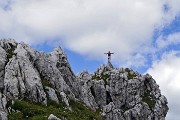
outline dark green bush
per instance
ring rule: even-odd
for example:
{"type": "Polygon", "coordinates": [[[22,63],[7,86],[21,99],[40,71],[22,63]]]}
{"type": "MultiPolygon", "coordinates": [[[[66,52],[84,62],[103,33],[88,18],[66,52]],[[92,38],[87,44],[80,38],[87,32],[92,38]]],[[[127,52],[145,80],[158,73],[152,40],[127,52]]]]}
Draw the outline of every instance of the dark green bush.
{"type": "Polygon", "coordinates": [[[47,120],[48,118],[48,116],[40,115],[36,115],[38,116],[34,116],[30,119],[33,120],[47,120]]]}
{"type": "Polygon", "coordinates": [[[22,110],[23,115],[25,116],[32,117],[36,115],[41,115],[46,113],[45,109],[43,108],[39,108],[36,107],[32,108],[26,108],[22,110]]]}
{"type": "Polygon", "coordinates": [[[92,79],[99,80],[104,80],[106,86],[107,84],[107,79],[111,76],[109,74],[105,74],[101,73],[101,75],[98,75],[96,74],[92,76],[92,79]]]}
{"type": "Polygon", "coordinates": [[[142,101],[146,103],[147,103],[151,110],[152,109],[155,107],[156,101],[151,98],[150,95],[150,93],[147,89],[144,93],[144,97],[143,95],[142,99],[143,97],[142,101]]]}
{"type": "Polygon", "coordinates": [[[92,79],[101,80],[101,77],[96,74],[92,76],[92,79]]]}
{"type": "Polygon", "coordinates": [[[42,77],[41,76],[41,81],[43,86],[52,87],[53,87],[51,83],[47,80],[42,77]]]}
{"type": "Polygon", "coordinates": [[[66,106],[64,102],[61,102],[57,103],[57,102],[50,99],[47,100],[47,105],[50,106],[50,105],[57,108],[61,108],[62,109],[66,106]]]}
{"type": "Polygon", "coordinates": [[[128,74],[127,78],[128,76],[128,80],[132,79],[137,76],[134,72],[134,74],[129,73],[131,72],[131,69],[127,68],[125,68],[125,70],[128,74]]]}
{"type": "Polygon", "coordinates": [[[8,117],[8,120],[22,120],[23,118],[23,114],[20,112],[15,112],[11,113],[8,117]]]}
{"type": "Polygon", "coordinates": [[[8,59],[12,58],[13,55],[17,55],[14,53],[14,49],[15,50],[17,46],[15,46],[11,45],[11,49],[8,49],[7,52],[7,57],[8,59]]]}

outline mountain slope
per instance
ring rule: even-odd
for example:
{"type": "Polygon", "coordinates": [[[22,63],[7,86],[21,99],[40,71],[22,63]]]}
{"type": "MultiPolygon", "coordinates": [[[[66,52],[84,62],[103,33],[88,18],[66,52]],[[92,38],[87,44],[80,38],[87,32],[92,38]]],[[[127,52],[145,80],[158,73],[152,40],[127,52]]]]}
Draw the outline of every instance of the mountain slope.
{"type": "Polygon", "coordinates": [[[111,63],[99,67],[95,73],[89,74],[86,70],[76,76],[74,74],[67,59],[66,55],[60,47],[54,49],[51,53],[47,54],[35,50],[29,46],[23,43],[17,43],[13,40],[9,39],[4,39],[0,41],[0,94],[0,118],[4,120],[16,118],[37,119],[37,120],[41,119],[54,118],[49,114],[53,114],[62,119],[95,119],[118,120],[164,120],[168,110],[167,101],[166,97],[161,94],[159,87],[150,75],[142,75],[128,68],[113,68],[111,63]]]}

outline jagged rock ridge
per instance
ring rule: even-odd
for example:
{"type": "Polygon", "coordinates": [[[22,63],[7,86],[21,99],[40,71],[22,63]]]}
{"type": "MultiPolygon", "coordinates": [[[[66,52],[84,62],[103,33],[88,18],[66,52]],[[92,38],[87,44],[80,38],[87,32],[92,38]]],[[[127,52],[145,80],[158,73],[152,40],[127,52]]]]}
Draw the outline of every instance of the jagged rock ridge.
{"type": "MultiPolygon", "coordinates": [[[[40,103],[46,106],[49,99],[57,103],[63,102],[66,106],[69,111],[73,111],[70,104],[69,105],[70,100],[78,101],[83,103],[90,108],[95,111],[100,111],[99,113],[107,120],[164,120],[168,110],[167,101],[166,97],[161,94],[159,87],[156,83],[154,79],[148,74],[142,75],[128,68],[113,68],[112,64],[103,65],[98,68],[97,71],[90,75],[87,71],[84,71],[75,76],[73,72],[67,59],[66,55],[60,47],[54,49],[51,53],[47,54],[35,50],[29,46],[23,43],[18,43],[11,39],[4,39],[0,41],[0,113],[0,119],[5,120],[7,119],[7,115],[13,112],[17,112],[8,105],[9,102],[24,99],[37,103],[40,103]]],[[[69,119],[62,116],[61,120],[62,119],[69,119]]],[[[52,118],[52,115],[49,117],[52,118]]]]}

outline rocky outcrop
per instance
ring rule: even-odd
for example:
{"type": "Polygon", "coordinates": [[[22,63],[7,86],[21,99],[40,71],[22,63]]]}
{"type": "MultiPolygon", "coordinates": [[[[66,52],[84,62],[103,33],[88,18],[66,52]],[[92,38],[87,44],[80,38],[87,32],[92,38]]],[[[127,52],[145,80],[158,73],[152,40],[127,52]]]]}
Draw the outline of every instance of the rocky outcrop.
{"type": "Polygon", "coordinates": [[[89,72],[85,71],[81,73],[77,76],[77,79],[80,84],[78,87],[79,87],[80,91],[79,90],[80,94],[79,96],[81,96],[80,100],[88,106],[94,110],[96,110],[98,108],[97,103],[96,103],[94,98],[93,95],[94,93],[90,90],[92,89],[91,86],[92,85],[91,76],[87,73],[89,72]]]}
{"type": "Polygon", "coordinates": [[[4,80],[5,68],[7,60],[7,54],[5,50],[0,46],[0,90],[2,91],[4,84],[4,80]]]}
{"type": "Polygon", "coordinates": [[[59,101],[56,93],[54,89],[46,86],[45,89],[47,93],[49,99],[58,103],[59,103],[59,101]]]}
{"type": "Polygon", "coordinates": [[[7,120],[7,108],[6,107],[7,103],[6,96],[0,93],[0,120],[7,120]]]}
{"type": "Polygon", "coordinates": [[[45,105],[47,101],[46,99],[46,95],[45,93],[42,85],[40,76],[36,69],[33,65],[31,59],[31,57],[28,51],[25,49],[26,45],[22,44],[18,44],[17,47],[14,52],[16,55],[17,56],[13,55],[9,60],[5,68],[4,87],[4,94],[10,99],[17,99],[26,97],[27,98],[35,102],[43,102],[45,105]]]}
{"type": "Polygon", "coordinates": [[[60,120],[62,119],[58,118],[52,114],[48,117],[48,120],[60,120]]]}
{"type": "MultiPolygon", "coordinates": [[[[58,105],[58,103],[63,102],[71,112],[71,106],[70,101],[73,100],[83,103],[90,108],[95,111],[99,111],[100,109],[100,114],[107,120],[164,120],[168,110],[167,101],[166,97],[161,94],[159,87],[156,83],[154,79],[148,74],[142,75],[128,68],[114,68],[109,61],[107,65],[103,65],[98,68],[97,71],[90,75],[87,71],[84,71],[75,76],[73,72],[67,59],[66,55],[63,50],[59,47],[54,49],[51,53],[47,54],[35,50],[29,46],[23,43],[17,43],[13,40],[9,39],[0,40],[0,110],[0,119],[6,120],[9,110],[8,102],[12,100],[23,99],[27,99],[30,101],[47,105],[47,100],[55,101],[58,105]]],[[[50,115],[48,119],[55,119],[56,116],[50,115]]]]}
{"type": "Polygon", "coordinates": [[[69,107],[69,100],[65,93],[63,92],[61,92],[60,95],[62,99],[62,101],[67,105],[65,106],[69,107]]]}
{"type": "MultiPolygon", "coordinates": [[[[57,92],[60,96],[60,92],[64,91],[70,98],[75,98],[75,96],[72,91],[75,88],[71,86],[73,85],[68,86],[70,85],[67,84],[71,84],[67,81],[65,81],[65,80],[62,73],[60,71],[57,66],[58,62],[57,63],[58,56],[60,56],[62,52],[62,51],[60,52],[60,50],[62,49],[58,48],[53,51],[53,52],[49,54],[39,53],[38,54],[35,60],[34,59],[34,64],[35,68],[39,71],[41,77],[42,83],[45,86],[53,87],[57,92]],[[54,52],[57,53],[55,52],[59,51],[59,53],[55,55],[54,52]]],[[[66,59],[66,58],[67,57],[63,58],[66,59]]],[[[70,69],[69,67],[68,69],[70,69]]],[[[68,77],[68,74],[67,75],[68,77]]],[[[71,77],[71,74],[70,75],[71,77]]]]}
{"type": "Polygon", "coordinates": [[[83,93],[82,101],[87,105],[93,109],[99,107],[102,111],[102,115],[108,120],[130,120],[134,119],[141,120],[153,120],[151,119],[160,120],[164,120],[168,110],[167,103],[167,99],[162,95],[161,95],[159,87],[156,83],[154,79],[148,74],[144,75],[140,75],[140,74],[128,68],[114,68],[104,65],[99,68],[94,74],[90,75],[86,72],[83,72],[78,75],[78,79],[80,80],[81,86],[78,86],[82,88],[81,93],[83,93]],[[82,86],[86,86],[83,89],[82,86]]]}

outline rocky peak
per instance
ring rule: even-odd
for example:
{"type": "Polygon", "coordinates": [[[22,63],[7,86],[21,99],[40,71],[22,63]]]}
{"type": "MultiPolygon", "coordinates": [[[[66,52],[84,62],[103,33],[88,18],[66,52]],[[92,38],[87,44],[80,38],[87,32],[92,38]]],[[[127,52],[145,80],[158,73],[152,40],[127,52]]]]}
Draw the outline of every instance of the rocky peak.
{"type": "Polygon", "coordinates": [[[54,49],[50,54],[53,61],[56,62],[67,60],[66,58],[67,58],[65,53],[64,52],[61,48],[62,47],[58,47],[54,49]]]}
{"type": "Polygon", "coordinates": [[[143,75],[140,74],[128,68],[113,68],[106,66],[108,65],[103,65],[98,68],[96,72],[92,74],[93,75],[88,75],[87,72],[82,72],[78,78],[79,79],[85,79],[81,85],[86,87],[81,87],[81,93],[84,94],[86,93],[88,95],[82,95],[82,101],[87,104],[93,109],[98,108],[102,110],[102,115],[106,117],[107,120],[111,120],[113,119],[118,120],[122,120],[143,119],[141,120],[150,119],[148,120],[154,119],[161,120],[165,119],[166,114],[168,110],[167,104],[167,100],[165,96],[161,95],[159,87],[156,83],[154,79],[149,74],[143,75]],[[84,77],[84,76],[88,76],[88,77],[84,77]],[[90,77],[89,76],[91,76],[91,80],[90,77]]]}
{"type": "Polygon", "coordinates": [[[113,68],[113,66],[111,62],[109,61],[108,60],[107,67],[109,68],[113,68]]]}
{"type": "Polygon", "coordinates": [[[17,44],[14,39],[3,39],[1,40],[0,41],[0,45],[3,49],[7,50],[12,48],[17,45],[17,44]]]}
{"type": "Polygon", "coordinates": [[[28,119],[32,119],[33,117],[37,117],[37,113],[47,116],[47,119],[54,118],[53,114],[59,117],[55,118],[64,120],[72,119],[71,116],[76,117],[73,119],[79,119],[77,113],[83,119],[94,119],[99,120],[103,119],[110,120],[153,120],[164,120],[168,110],[167,101],[166,97],[162,95],[158,85],[150,74],[142,75],[128,68],[114,68],[110,62],[106,65],[101,65],[93,74],[89,74],[88,71],[84,71],[75,76],[71,68],[65,53],[60,47],[54,49],[51,53],[47,54],[37,51],[24,43],[17,43],[13,40],[9,39],[0,40],[0,106],[0,119],[6,120],[8,115],[11,116],[15,114],[21,114],[21,118],[28,115],[28,119]],[[26,107],[36,107],[31,109],[26,109],[26,107]],[[54,111],[58,112],[60,114],[56,114],[54,111]],[[62,110],[66,112],[61,113],[62,110]],[[44,108],[43,112],[41,108],[44,108]],[[34,113],[31,111],[37,111],[34,113]],[[53,105],[53,110],[47,110],[52,109],[53,105]],[[43,105],[47,107],[42,107],[43,105]]]}

